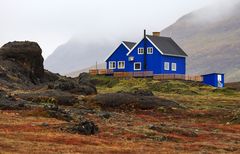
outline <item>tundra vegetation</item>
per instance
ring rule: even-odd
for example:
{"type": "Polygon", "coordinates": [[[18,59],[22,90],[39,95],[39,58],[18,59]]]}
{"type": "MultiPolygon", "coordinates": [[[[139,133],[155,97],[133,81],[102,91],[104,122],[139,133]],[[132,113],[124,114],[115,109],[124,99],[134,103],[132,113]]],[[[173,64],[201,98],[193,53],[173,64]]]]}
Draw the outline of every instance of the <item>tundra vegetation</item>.
{"type": "Polygon", "coordinates": [[[228,84],[222,89],[218,89],[204,85],[198,82],[185,81],[179,80],[167,80],[159,81],[148,78],[144,79],[137,78],[125,79],[117,79],[112,77],[102,76],[91,76],[85,72],[74,78],[69,78],[44,70],[42,63],[41,50],[39,46],[33,42],[11,42],[0,48],[0,149],[1,153],[28,153],[31,151],[38,153],[141,153],[145,152],[152,153],[229,153],[240,153],[240,83],[228,84]]]}

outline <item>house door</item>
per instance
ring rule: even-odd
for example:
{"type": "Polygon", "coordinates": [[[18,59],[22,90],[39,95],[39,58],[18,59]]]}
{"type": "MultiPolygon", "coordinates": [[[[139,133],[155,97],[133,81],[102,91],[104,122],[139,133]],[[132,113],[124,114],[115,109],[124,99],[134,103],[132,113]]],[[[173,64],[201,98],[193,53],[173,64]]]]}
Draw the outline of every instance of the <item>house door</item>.
{"type": "Polygon", "coordinates": [[[217,78],[218,83],[218,87],[221,88],[223,87],[222,79],[222,75],[218,75],[217,78]]]}

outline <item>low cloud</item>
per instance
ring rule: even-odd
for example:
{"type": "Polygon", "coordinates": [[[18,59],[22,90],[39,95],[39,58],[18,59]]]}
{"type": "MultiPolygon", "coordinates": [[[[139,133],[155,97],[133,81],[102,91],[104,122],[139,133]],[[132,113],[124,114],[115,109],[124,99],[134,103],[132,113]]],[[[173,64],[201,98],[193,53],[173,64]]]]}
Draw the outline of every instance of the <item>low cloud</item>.
{"type": "Polygon", "coordinates": [[[191,15],[192,17],[192,21],[196,22],[197,23],[212,22],[216,22],[221,20],[229,16],[230,16],[235,13],[237,8],[240,8],[237,6],[240,6],[240,0],[221,0],[205,8],[200,9],[191,15]]]}

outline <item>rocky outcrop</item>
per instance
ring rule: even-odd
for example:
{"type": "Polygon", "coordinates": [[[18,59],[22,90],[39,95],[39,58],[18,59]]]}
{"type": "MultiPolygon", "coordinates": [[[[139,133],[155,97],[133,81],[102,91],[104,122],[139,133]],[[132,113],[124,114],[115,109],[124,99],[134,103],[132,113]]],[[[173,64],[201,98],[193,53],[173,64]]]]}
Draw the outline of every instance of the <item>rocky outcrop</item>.
{"type": "Polygon", "coordinates": [[[39,92],[25,93],[17,94],[17,97],[21,98],[21,99],[35,103],[47,103],[66,106],[71,106],[78,102],[78,101],[77,97],[69,93],[67,93],[57,90],[44,90],[46,91],[39,92]]]}
{"type": "Polygon", "coordinates": [[[64,91],[67,91],[74,94],[87,95],[97,94],[97,91],[95,86],[87,81],[85,82],[78,82],[71,78],[63,77],[61,78],[53,83],[52,82],[49,86],[50,89],[56,89],[64,91]]]}
{"type": "Polygon", "coordinates": [[[69,122],[73,120],[73,119],[69,112],[65,111],[65,110],[60,108],[56,105],[52,104],[48,104],[44,106],[44,108],[47,112],[50,117],[55,118],[61,120],[67,121],[69,122]]]}
{"type": "Polygon", "coordinates": [[[71,133],[74,133],[86,135],[93,135],[99,132],[99,130],[98,126],[93,123],[95,122],[89,121],[84,121],[77,124],[72,125],[74,126],[69,126],[66,128],[66,132],[67,131],[71,133]]]}
{"type": "MultiPolygon", "coordinates": [[[[44,70],[43,63],[42,51],[37,43],[25,41],[26,42],[10,42],[4,45],[0,50],[0,110],[32,110],[39,109],[45,112],[46,116],[69,122],[67,125],[67,131],[71,133],[75,133],[89,135],[97,133],[99,129],[95,123],[86,119],[85,114],[96,114],[95,110],[80,106],[85,103],[82,95],[88,95],[97,94],[96,88],[90,81],[88,74],[83,74],[78,78],[70,78],[62,76],[61,75],[44,70]]],[[[104,118],[109,118],[111,115],[104,114],[100,116],[104,118]]]]}
{"type": "Polygon", "coordinates": [[[106,109],[125,110],[132,110],[139,109],[144,110],[155,109],[159,107],[174,108],[182,108],[179,104],[173,101],[168,100],[159,98],[154,96],[142,96],[142,94],[137,96],[136,94],[126,93],[110,93],[108,94],[100,94],[93,98],[89,103],[91,104],[95,104],[99,105],[102,109],[106,109]]]}
{"type": "Polygon", "coordinates": [[[16,42],[10,42],[4,45],[0,49],[0,58],[2,62],[1,62],[3,69],[9,71],[14,77],[14,75],[23,80],[25,80],[29,79],[29,81],[35,84],[36,84],[42,81],[44,77],[44,71],[43,62],[42,51],[38,44],[34,42],[30,42],[26,41],[24,42],[20,42],[14,41],[16,42]],[[2,64],[4,60],[5,64],[2,64]]]}
{"type": "Polygon", "coordinates": [[[21,100],[17,100],[13,97],[9,95],[4,91],[0,90],[0,110],[21,110],[26,108],[26,104],[25,106],[26,101],[21,100]]]}
{"type": "Polygon", "coordinates": [[[85,75],[84,77],[80,77],[79,80],[71,78],[63,77],[58,74],[52,73],[44,69],[43,62],[42,51],[38,44],[34,42],[24,41],[25,42],[16,41],[14,42],[10,42],[4,45],[0,49],[0,83],[2,83],[10,88],[18,88],[22,89],[23,87],[27,87],[27,88],[31,87],[35,85],[44,84],[48,84],[49,89],[54,89],[81,95],[87,95],[96,94],[97,91],[94,85],[90,83],[89,78],[85,75]]]}

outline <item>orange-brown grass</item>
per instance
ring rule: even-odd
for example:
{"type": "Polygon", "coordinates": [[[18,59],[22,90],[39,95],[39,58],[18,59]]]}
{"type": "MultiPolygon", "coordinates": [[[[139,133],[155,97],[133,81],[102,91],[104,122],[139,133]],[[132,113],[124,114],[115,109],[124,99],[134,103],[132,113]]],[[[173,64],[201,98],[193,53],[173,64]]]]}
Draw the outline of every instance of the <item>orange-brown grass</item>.
{"type": "Polygon", "coordinates": [[[100,127],[100,131],[97,135],[88,136],[76,134],[72,134],[60,131],[59,127],[66,123],[66,122],[47,117],[42,110],[38,109],[34,110],[20,111],[0,111],[0,153],[29,153],[33,152],[38,153],[197,153],[201,152],[216,153],[225,153],[229,152],[234,153],[240,153],[240,125],[235,125],[220,123],[222,121],[212,120],[213,116],[216,119],[225,113],[208,110],[196,110],[176,111],[172,110],[164,112],[159,111],[140,111],[129,113],[113,113],[110,119],[103,119],[93,114],[89,114],[84,117],[95,122],[100,127]],[[198,136],[194,137],[187,136],[183,134],[175,132],[167,132],[167,133],[155,131],[150,129],[149,126],[154,125],[159,125],[164,124],[168,128],[174,128],[174,130],[195,131],[198,136]],[[48,126],[40,125],[47,122],[48,126]],[[209,118],[203,115],[211,115],[209,118]]]}

